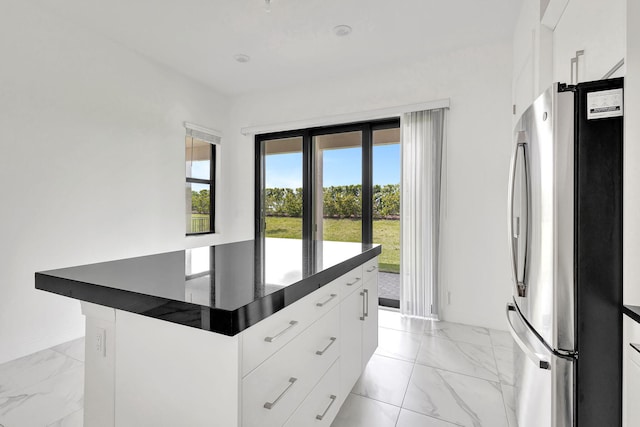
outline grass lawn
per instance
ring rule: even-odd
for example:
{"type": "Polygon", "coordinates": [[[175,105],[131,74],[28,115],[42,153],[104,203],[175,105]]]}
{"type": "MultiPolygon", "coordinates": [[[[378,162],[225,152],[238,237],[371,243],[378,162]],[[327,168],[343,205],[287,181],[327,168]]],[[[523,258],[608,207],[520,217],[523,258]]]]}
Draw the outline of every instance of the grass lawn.
{"type": "MultiPolygon", "coordinates": [[[[382,244],[383,249],[379,261],[380,270],[399,273],[400,245],[400,220],[373,220],[373,234],[374,242],[382,244]]],[[[341,219],[324,219],[324,239],[332,241],[361,242],[361,220],[341,219]]],[[[281,238],[302,238],[302,219],[285,217],[266,217],[266,236],[281,238]]]]}

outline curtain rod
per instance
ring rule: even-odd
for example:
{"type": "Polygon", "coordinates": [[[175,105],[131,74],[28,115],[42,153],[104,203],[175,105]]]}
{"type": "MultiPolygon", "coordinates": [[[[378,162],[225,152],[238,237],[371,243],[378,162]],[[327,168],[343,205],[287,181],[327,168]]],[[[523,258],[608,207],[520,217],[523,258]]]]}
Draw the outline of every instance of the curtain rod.
{"type": "Polygon", "coordinates": [[[284,123],[252,126],[241,128],[242,135],[252,135],[317,127],[357,122],[396,117],[400,117],[404,113],[450,107],[450,98],[433,101],[385,108],[373,110],[320,117],[284,123]]]}

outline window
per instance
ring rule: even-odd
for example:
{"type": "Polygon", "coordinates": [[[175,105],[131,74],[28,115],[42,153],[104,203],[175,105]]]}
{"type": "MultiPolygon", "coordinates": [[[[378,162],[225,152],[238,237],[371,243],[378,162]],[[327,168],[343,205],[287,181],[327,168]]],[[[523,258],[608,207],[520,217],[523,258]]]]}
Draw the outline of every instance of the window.
{"type": "Polygon", "coordinates": [[[185,141],[186,185],[185,189],[186,215],[186,235],[194,235],[211,233],[215,232],[215,182],[216,146],[220,141],[220,137],[216,132],[193,125],[185,123],[187,130],[185,141]]]}

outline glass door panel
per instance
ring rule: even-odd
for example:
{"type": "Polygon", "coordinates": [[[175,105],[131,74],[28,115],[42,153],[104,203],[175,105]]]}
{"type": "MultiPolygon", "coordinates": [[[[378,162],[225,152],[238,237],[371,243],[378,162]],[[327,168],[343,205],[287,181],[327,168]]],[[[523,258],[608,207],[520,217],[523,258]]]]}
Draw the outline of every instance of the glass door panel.
{"type": "Polygon", "coordinates": [[[302,227],[303,205],[302,191],[303,181],[303,137],[293,137],[264,141],[264,174],[262,202],[264,215],[264,236],[282,238],[302,239],[302,227]]]}
{"type": "Polygon", "coordinates": [[[400,234],[400,129],[397,128],[374,130],[372,135],[373,147],[372,177],[373,189],[373,243],[382,244],[382,252],[379,259],[379,294],[380,302],[384,305],[399,307],[400,234]]]}
{"type": "Polygon", "coordinates": [[[362,131],[346,132],[313,136],[314,164],[313,206],[314,240],[357,242],[362,242],[362,131]]]}

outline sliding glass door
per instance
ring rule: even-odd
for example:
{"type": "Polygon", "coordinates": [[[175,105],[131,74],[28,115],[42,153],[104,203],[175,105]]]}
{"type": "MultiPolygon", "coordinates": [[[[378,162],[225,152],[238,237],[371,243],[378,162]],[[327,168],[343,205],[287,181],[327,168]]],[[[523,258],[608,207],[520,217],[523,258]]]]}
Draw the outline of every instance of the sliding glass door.
{"type": "Polygon", "coordinates": [[[320,240],[355,242],[362,242],[362,131],[352,131],[313,136],[314,160],[313,206],[314,240],[320,240]]]}
{"type": "Polygon", "coordinates": [[[395,128],[374,130],[372,134],[373,150],[372,180],[373,184],[373,242],[382,243],[382,253],[379,259],[379,297],[382,305],[399,308],[400,275],[400,174],[400,128],[395,128]]]}
{"type": "Polygon", "coordinates": [[[323,240],[382,244],[383,250],[380,260],[380,295],[382,305],[399,307],[399,289],[400,225],[399,216],[400,192],[399,119],[387,120],[268,134],[256,135],[256,241],[261,242],[264,237],[273,237],[303,239],[308,241],[323,240]]]}
{"type": "Polygon", "coordinates": [[[264,233],[270,237],[302,239],[303,201],[302,191],[303,187],[303,166],[302,137],[292,137],[268,140],[264,141],[263,146],[264,177],[262,195],[263,212],[262,216],[264,233]]]}

